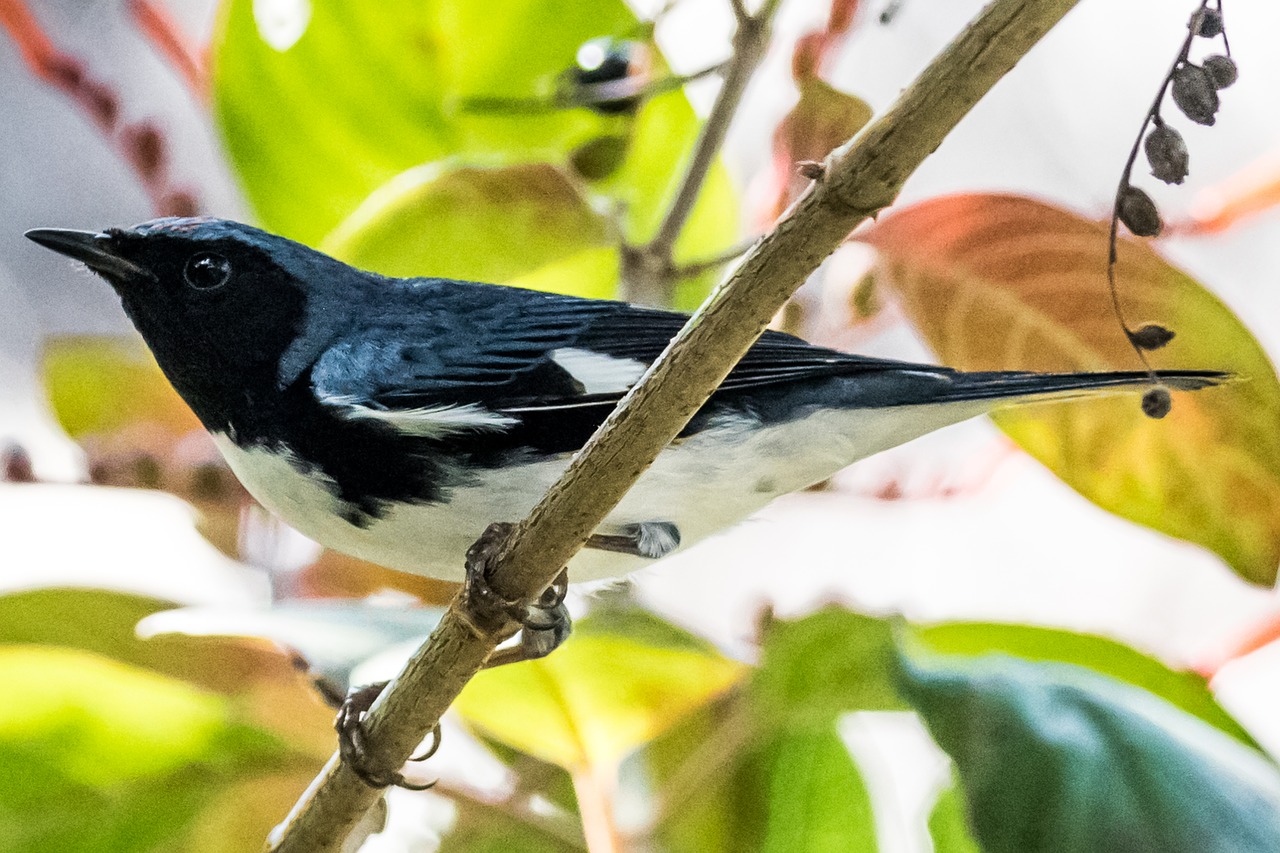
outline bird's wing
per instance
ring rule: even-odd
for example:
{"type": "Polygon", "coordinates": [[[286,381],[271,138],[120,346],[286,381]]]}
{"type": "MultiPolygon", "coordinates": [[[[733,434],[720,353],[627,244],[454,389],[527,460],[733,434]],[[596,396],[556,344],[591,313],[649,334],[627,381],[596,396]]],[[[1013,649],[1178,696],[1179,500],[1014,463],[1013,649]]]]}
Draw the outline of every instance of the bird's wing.
{"type": "MultiPolygon", "coordinates": [[[[461,419],[473,416],[478,426],[486,415],[511,417],[570,408],[611,408],[639,378],[686,322],[686,315],[614,302],[588,300],[494,287],[471,292],[473,304],[454,311],[423,312],[374,329],[364,329],[331,346],[312,368],[311,382],[319,399],[395,414],[466,410],[461,419]]],[[[818,347],[792,336],[769,331],[752,347],[720,387],[722,393],[831,375],[908,370],[950,373],[944,368],[933,368],[847,354],[818,347]]]]}

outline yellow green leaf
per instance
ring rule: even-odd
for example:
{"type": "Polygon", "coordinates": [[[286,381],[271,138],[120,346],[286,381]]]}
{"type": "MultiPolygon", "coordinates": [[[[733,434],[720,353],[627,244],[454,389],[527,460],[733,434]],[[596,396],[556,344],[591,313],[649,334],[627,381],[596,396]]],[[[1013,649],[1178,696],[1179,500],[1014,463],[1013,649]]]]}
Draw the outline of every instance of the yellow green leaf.
{"type": "MultiPolygon", "coordinates": [[[[1124,311],[1133,328],[1156,322],[1178,333],[1169,346],[1148,355],[1156,368],[1230,370],[1243,380],[1218,388],[1175,396],[1172,413],[1160,422],[1143,417],[1136,398],[1122,397],[1025,407],[996,414],[999,428],[1081,494],[1113,513],[1216,551],[1239,575],[1256,583],[1273,584],[1280,556],[1280,384],[1266,354],[1238,318],[1208,290],[1160,257],[1146,243],[1123,238],[1118,247],[1118,282],[1124,311]]],[[[896,293],[908,317],[945,364],[968,370],[1022,369],[1047,371],[1130,370],[1141,367],[1113,313],[1106,287],[1107,226],[1041,202],[1015,196],[974,194],[933,199],[887,217],[862,236],[881,252],[877,281],[896,293]]]]}
{"type": "Polygon", "coordinates": [[[150,353],[139,339],[110,336],[85,336],[52,337],[46,341],[43,357],[44,384],[56,417],[65,431],[75,439],[93,433],[109,433],[140,423],[154,424],[178,435],[201,429],[199,422],[166,380],[150,353]]]}
{"type": "Polygon", "coordinates": [[[379,188],[324,241],[323,250],[357,267],[395,276],[437,276],[489,282],[508,280],[608,242],[605,218],[594,212],[562,170],[543,162],[503,167],[487,167],[443,162],[410,169],[379,188]]]}
{"type": "Polygon", "coordinates": [[[691,644],[660,642],[649,636],[631,636],[588,630],[577,633],[548,658],[484,671],[469,684],[454,705],[464,718],[494,739],[571,771],[611,768],[626,754],[739,681],[745,670],[743,665],[691,644]]]}

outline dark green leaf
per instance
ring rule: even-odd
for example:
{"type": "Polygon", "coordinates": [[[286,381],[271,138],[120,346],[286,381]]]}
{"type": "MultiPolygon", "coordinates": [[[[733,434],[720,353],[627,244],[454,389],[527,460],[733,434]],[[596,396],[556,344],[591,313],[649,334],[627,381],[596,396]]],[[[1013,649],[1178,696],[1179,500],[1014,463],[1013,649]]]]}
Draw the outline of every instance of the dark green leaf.
{"type": "Polygon", "coordinates": [[[948,623],[932,626],[911,626],[910,635],[935,653],[972,656],[999,652],[1032,661],[1051,661],[1078,665],[1146,690],[1214,726],[1251,747],[1259,748],[1253,738],[1217,703],[1204,677],[1194,672],[1173,670],[1161,662],[1130,647],[1104,637],[1036,626],[992,623],[948,623]]]}
{"type": "Polygon", "coordinates": [[[902,690],[924,718],[935,739],[954,760],[968,800],[974,833],[986,853],[1092,853],[1096,851],[1181,853],[1261,853],[1280,849],[1280,771],[1254,750],[1148,692],[1076,666],[1053,663],[1034,663],[998,654],[977,657],[937,656],[909,648],[902,656],[902,690]]]}

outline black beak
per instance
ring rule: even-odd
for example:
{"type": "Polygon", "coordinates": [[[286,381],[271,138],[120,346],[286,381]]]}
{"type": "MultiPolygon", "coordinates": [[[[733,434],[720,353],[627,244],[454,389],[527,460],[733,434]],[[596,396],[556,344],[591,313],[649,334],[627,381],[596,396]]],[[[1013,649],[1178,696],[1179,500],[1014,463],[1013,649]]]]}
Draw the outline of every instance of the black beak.
{"type": "Polygon", "coordinates": [[[128,279],[141,277],[154,279],[154,274],[113,252],[111,238],[106,234],[65,229],[33,229],[25,232],[25,236],[40,245],[84,263],[92,269],[115,280],[128,279]]]}

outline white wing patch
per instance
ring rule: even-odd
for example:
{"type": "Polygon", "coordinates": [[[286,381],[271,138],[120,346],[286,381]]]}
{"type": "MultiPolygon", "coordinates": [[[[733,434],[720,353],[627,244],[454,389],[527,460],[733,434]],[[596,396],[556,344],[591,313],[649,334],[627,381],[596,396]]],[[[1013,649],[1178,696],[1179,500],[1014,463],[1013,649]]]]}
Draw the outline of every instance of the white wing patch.
{"type": "Polygon", "coordinates": [[[588,350],[575,348],[559,348],[550,353],[551,359],[583,386],[585,394],[612,393],[626,392],[636,382],[648,366],[634,359],[617,358],[588,350]]]}
{"type": "Polygon", "coordinates": [[[516,419],[486,409],[476,404],[454,405],[442,405],[401,410],[391,410],[375,408],[361,403],[354,398],[342,396],[321,397],[322,402],[336,408],[343,417],[350,420],[371,420],[385,423],[403,434],[429,438],[438,437],[462,431],[497,431],[519,423],[516,419]]]}

